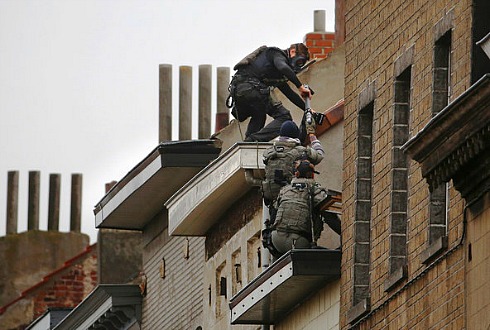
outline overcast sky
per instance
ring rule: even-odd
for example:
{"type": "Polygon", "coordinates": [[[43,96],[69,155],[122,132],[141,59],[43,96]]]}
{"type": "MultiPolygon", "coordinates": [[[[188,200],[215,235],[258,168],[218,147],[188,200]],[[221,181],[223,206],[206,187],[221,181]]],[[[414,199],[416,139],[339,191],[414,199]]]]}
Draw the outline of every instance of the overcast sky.
{"type": "MultiPolygon", "coordinates": [[[[261,44],[286,48],[289,44],[302,41],[305,34],[313,31],[313,10],[326,10],[326,31],[334,31],[334,0],[154,0],[0,0],[0,237],[5,235],[7,177],[8,171],[19,170],[19,232],[27,230],[28,171],[41,171],[40,230],[47,229],[49,173],[61,173],[61,194],[60,231],[69,231],[71,173],[83,174],[82,221],[82,232],[90,235],[92,244],[97,240],[93,208],[105,194],[104,183],[119,180],[158,145],[158,64],[173,64],[174,91],[178,90],[178,66],[189,65],[193,67],[194,85],[197,90],[198,64],[212,64],[214,77],[218,66],[230,67],[261,44]]],[[[193,138],[197,138],[197,99],[194,100],[193,138]]],[[[174,120],[178,118],[178,99],[173,98],[174,120]]],[[[173,139],[178,139],[178,133],[174,128],[173,139]]],[[[212,90],[213,100],[216,95],[214,84],[212,90]]],[[[213,121],[215,112],[215,99],[213,101],[213,121]]]]}

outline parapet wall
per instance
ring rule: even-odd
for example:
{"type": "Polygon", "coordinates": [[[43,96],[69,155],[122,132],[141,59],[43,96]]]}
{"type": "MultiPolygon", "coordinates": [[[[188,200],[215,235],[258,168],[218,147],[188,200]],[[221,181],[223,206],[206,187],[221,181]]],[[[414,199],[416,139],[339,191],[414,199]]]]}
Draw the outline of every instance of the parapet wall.
{"type": "Polygon", "coordinates": [[[89,245],[89,235],[73,232],[65,233],[54,231],[46,231],[32,230],[22,233],[0,237],[0,260],[2,260],[0,270],[0,306],[3,306],[19,296],[22,292],[41,280],[47,274],[60,267],[68,260],[77,255],[89,245]]]}

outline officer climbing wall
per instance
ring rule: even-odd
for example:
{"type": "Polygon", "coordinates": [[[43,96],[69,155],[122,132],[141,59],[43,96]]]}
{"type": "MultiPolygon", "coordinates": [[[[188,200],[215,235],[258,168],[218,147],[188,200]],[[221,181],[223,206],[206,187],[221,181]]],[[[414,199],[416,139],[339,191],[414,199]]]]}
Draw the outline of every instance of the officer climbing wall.
{"type": "Polygon", "coordinates": [[[276,86],[293,104],[305,111],[305,103],[301,97],[311,98],[312,92],[301,83],[296,74],[306,63],[309,59],[308,49],[303,43],[291,45],[289,49],[283,50],[276,47],[270,47],[262,46],[235,65],[234,70],[237,70],[229,86],[230,95],[227,100],[227,106],[232,108],[232,115],[241,122],[250,117],[250,121],[247,128],[244,141],[253,141],[266,142],[278,136],[281,125],[288,120],[292,120],[290,111],[283,106],[281,102],[272,99],[271,88],[276,86]],[[297,88],[300,95],[293,91],[287,81],[292,82],[297,88]],[[265,128],[266,115],[272,116],[273,120],[265,128]]]}
{"type": "Polygon", "coordinates": [[[264,151],[263,158],[265,166],[265,176],[261,188],[265,204],[269,209],[269,220],[266,219],[265,228],[262,233],[262,240],[265,247],[272,251],[274,250],[271,241],[271,229],[270,225],[274,222],[276,214],[276,202],[280,189],[290,183],[294,176],[294,164],[296,160],[303,159],[308,160],[315,165],[321,162],[324,156],[324,151],[322,146],[315,134],[316,125],[314,119],[306,125],[306,129],[308,136],[309,145],[303,146],[299,139],[300,131],[297,125],[292,121],[286,121],[281,125],[280,136],[273,140],[273,145],[264,151]]]}
{"type": "MultiPolygon", "coordinates": [[[[295,176],[289,184],[281,188],[279,195],[276,202],[277,210],[275,221],[272,225],[272,234],[273,256],[277,258],[282,254],[294,248],[298,248],[302,249],[316,247],[316,243],[323,229],[323,223],[320,211],[321,206],[325,200],[330,197],[329,193],[314,181],[314,166],[309,160],[299,160],[295,162],[295,176]]],[[[339,222],[337,227],[341,228],[339,222]]]]}

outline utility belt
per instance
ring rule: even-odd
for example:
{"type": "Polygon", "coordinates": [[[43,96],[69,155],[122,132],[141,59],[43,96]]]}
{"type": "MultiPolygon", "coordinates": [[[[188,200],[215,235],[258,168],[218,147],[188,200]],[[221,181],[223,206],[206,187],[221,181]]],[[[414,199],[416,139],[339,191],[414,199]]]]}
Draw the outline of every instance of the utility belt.
{"type": "Polygon", "coordinates": [[[231,109],[234,105],[237,98],[237,85],[246,83],[246,84],[250,85],[250,89],[257,90],[264,94],[269,94],[269,87],[257,78],[247,73],[237,72],[232,78],[228,88],[229,94],[226,100],[226,106],[231,109]]]}
{"type": "Polygon", "coordinates": [[[246,82],[259,85],[260,84],[262,84],[258,78],[248,75],[249,74],[236,73],[233,77],[231,83],[241,83],[246,82]]]}

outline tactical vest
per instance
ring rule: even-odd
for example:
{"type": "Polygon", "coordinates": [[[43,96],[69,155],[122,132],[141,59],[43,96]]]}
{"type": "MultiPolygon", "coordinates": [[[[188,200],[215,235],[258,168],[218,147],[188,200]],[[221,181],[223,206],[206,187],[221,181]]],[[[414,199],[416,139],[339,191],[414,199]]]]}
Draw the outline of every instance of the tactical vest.
{"type": "Polygon", "coordinates": [[[274,230],[282,231],[299,234],[311,240],[312,235],[311,231],[312,213],[311,214],[312,197],[311,184],[304,181],[299,182],[295,182],[282,188],[278,197],[277,203],[278,205],[276,218],[272,228],[274,230]]]}
{"type": "Polygon", "coordinates": [[[233,69],[236,70],[237,70],[246,66],[252,63],[258,56],[260,54],[268,48],[267,46],[262,46],[260,47],[251,53],[249,54],[236,64],[233,69]]]}
{"type": "Polygon", "coordinates": [[[235,70],[239,70],[239,74],[245,74],[251,77],[255,77],[268,86],[277,86],[288,81],[288,79],[279,72],[274,66],[270,57],[272,51],[278,52],[285,57],[287,57],[283,50],[276,47],[261,46],[253,52],[248,55],[235,65],[233,69],[235,70]]]}
{"type": "Polygon", "coordinates": [[[293,167],[296,160],[307,156],[306,148],[293,142],[286,142],[278,141],[270,148],[264,152],[263,159],[265,165],[265,178],[262,184],[262,188],[263,196],[266,201],[266,203],[275,201],[281,188],[282,187],[290,183],[293,177],[293,167]]]}

